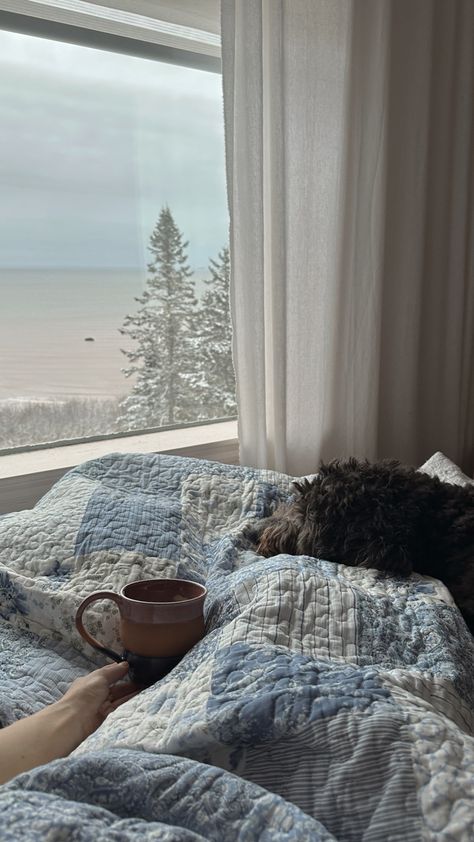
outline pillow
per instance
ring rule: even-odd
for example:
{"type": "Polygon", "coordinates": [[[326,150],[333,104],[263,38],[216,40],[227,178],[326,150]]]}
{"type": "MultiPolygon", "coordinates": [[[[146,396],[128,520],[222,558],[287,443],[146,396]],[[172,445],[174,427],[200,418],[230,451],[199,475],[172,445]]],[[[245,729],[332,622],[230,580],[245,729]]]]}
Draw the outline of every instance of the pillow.
{"type": "MultiPolygon", "coordinates": [[[[436,476],[442,481],[462,485],[469,483],[474,483],[474,480],[469,477],[453,462],[441,452],[437,452],[427,460],[418,470],[432,476],[436,476]]],[[[311,481],[317,476],[317,472],[300,478],[311,481]]]]}
{"type": "Polygon", "coordinates": [[[437,452],[427,460],[419,469],[420,472],[423,472],[431,476],[437,476],[441,481],[461,485],[474,482],[474,480],[469,477],[453,462],[441,452],[437,452]]]}

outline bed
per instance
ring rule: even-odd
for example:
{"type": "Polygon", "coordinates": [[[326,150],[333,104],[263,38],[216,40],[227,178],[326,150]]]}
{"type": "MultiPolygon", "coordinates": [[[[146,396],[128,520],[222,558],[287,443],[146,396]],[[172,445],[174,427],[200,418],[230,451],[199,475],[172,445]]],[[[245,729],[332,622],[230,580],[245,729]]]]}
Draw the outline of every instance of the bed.
{"type": "MultiPolygon", "coordinates": [[[[283,555],[263,560],[248,543],[248,524],[267,515],[291,494],[291,477],[273,472],[163,455],[113,454],[81,465],[64,476],[33,509],[4,516],[0,522],[0,723],[6,725],[58,699],[73,679],[106,661],[80,638],[74,626],[75,609],[86,595],[99,588],[118,590],[129,581],[160,576],[192,579],[207,584],[206,635],[169,675],[120,707],[70,756],[24,774],[0,788],[0,840],[110,839],[123,840],[337,840],[341,842],[391,840],[472,840],[474,808],[473,639],[442,583],[416,574],[405,580],[308,557],[283,555]]],[[[90,631],[113,649],[118,647],[113,604],[103,603],[87,615],[90,631]]],[[[445,457],[437,453],[422,469],[453,482],[468,481],[445,457]]]]}

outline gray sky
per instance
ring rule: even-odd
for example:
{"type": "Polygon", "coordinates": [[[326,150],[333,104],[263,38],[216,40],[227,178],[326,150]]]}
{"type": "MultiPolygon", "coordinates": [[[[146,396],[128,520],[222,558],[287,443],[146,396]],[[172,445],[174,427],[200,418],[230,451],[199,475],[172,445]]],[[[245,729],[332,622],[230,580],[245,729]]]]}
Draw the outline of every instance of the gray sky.
{"type": "Polygon", "coordinates": [[[225,187],[221,77],[216,74],[0,31],[0,266],[20,267],[69,266],[142,267],[149,259],[147,242],[162,205],[168,204],[189,245],[188,252],[192,268],[203,268],[228,240],[228,218],[225,187]]]}

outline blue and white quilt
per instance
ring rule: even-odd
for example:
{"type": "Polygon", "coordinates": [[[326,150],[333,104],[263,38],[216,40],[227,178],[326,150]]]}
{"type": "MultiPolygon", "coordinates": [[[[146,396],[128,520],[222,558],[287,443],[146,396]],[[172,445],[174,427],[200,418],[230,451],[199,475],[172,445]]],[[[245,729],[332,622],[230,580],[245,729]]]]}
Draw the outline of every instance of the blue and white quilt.
{"type": "MultiPolygon", "coordinates": [[[[337,840],[343,842],[474,840],[474,643],[461,616],[441,582],[415,575],[405,580],[312,558],[283,555],[263,560],[248,544],[245,527],[290,495],[292,478],[272,472],[168,456],[114,454],[82,465],[65,475],[33,509],[0,518],[0,721],[5,725],[58,699],[73,679],[105,661],[80,638],[73,625],[76,608],[85,596],[96,589],[120,590],[129,581],[160,576],[190,578],[207,584],[206,635],[165,678],[120,707],[72,755],[22,775],[0,788],[0,840],[215,840],[221,842],[264,840],[337,840]]],[[[87,625],[106,645],[117,648],[115,607],[105,602],[88,612],[87,625]]]]}

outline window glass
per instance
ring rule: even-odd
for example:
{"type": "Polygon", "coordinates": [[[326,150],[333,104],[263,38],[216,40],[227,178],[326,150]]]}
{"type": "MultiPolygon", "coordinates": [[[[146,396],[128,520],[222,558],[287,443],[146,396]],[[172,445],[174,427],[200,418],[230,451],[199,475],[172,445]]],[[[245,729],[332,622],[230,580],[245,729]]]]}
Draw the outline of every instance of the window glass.
{"type": "Polygon", "coordinates": [[[215,73],[7,32],[0,32],[0,409],[0,449],[128,430],[174,425],[236,415],[228,298],[229,268],[221,77],[215,73]]]}

